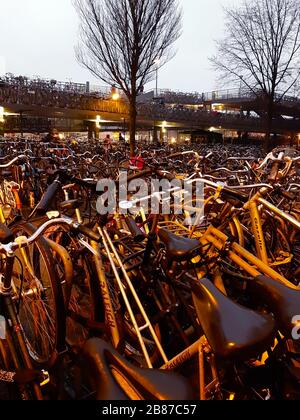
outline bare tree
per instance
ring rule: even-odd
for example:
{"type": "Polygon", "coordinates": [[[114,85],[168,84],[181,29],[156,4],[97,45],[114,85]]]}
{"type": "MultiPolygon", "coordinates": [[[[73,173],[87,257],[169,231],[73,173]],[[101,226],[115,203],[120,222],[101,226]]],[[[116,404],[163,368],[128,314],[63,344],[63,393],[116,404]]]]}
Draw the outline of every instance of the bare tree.
{"type": "Polygon", "coordinates": [[[135,144],[137,109],[136,104],[138,95],[143,91],[144,86],[154,78],[157,66],[161,67],[169,61],[174,55],[173,45],[181,34],[181,21],[182,15],[178,0],[73,0],[81,21],[80,42],[77,48],[77,60],[98,78],[109,85],[117,87],[125,93],[129,103],[130,125],[130,135],[131,153],[135,153],[135,144]]]}
{"type": "Polygon", "coordinates": [[[294,89],[299,79],[300,71],[300,5],[299,0],[244,0],[241,6],[225,9],[226,19],[226,37],[217,43],[218,54],[211,59],[216,70],[220,72],[221,79],[235,83],[247,88],[263,101],[263,115],[266,121],[266,148],[269,147],[273,120],[276,104],[282,101],[283,97],[294,89]]]}

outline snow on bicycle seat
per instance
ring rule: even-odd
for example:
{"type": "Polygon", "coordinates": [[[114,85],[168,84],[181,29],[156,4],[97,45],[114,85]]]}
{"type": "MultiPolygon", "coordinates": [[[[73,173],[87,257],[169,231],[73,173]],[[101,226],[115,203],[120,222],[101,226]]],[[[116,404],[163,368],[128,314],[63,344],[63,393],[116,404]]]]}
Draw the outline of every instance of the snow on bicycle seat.
{"type": "Polygon", "coordinates": [[[253,281],[249,282],[250,291],[264,303],[274,315],[280,331],[287,338],[292,338],[292,333],[295,326],[293,320],[295,317],[300,315],[300,289],[291,284],[290,287],[270,278],[263,276],[259,276],[253,281]]]}
{"type": "Polygon", "coordinates": [[[273,344],[277,331],[274,318],[270,315],[264,315],[245,308],[235,303],[223,294],[207,279],[200,280],[192,283],[193,298],[199,321],[206,337],[215,355],[220,358],[247,361],[263,353],[273,344]]]}
{"type": "Polygon", "coordinates": [[[104,400],[108,401],[119,400],[160,400],[164,401],[175,400],[192,400],[195,396],[193,390],[184,378],[174,373],[170,372],[151,369],[140,369],[131,364],[114,349],[111,345],[100,339],[95,338],[89,340],[83,348],[84,364],[84,369],[88,374],[95,388],[96,394],[96,400],[104,400]]]}
{"type": "Polygon", "coordinates": [[[172,261],[176,261],[181,262],[186,261],[195,256],[194,254],[201,246],[198,240],[181,237],[176,235],[169,231],[165,229],[161,229],[159,232],[159,237],[166,247],[167,255],[168,259],[172,261]]]}
{"type": "Polygon", "coordinates": [[[9,244],[9,243],[14,241],[14,236],[13,232],[9,229],[8,230],[7,226],[1,223],[0,224],[0,243],[5,244],[3,245],[9,244]]]}

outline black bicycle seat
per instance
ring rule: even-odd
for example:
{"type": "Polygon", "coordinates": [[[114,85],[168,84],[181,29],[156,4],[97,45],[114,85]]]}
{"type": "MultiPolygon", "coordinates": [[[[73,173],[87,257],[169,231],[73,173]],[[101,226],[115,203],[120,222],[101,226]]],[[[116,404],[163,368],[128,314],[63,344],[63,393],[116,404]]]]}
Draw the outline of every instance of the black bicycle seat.
{"type": "Polygon", "coordinates": [[[161,229],[159,232],[159,237],[166,247],[167,254],[167,258],[172,261],[182,262],[188,260],[194,256],[193,254],[198,250],[201,246],[198,240],[185,238],[176,235],[169,231],[165,229],[161,229]]]}
{"type": "Polygon", "coordinates": [[[250,291],[262,301],[270,310],[274,315],[280,331],[287,338],[292,338],[292,332],[295,326],[293,322],[293,318],[300,315],[300,290],[291,284],[291,286],[289,287],[273,279],[263,276],[259,276],[253,281],[249,282],[250,291]]]}
{"type": "Polygon", "coordinates": [[[5,245],[9,243],[14,241],[14,233],[5,225],[1,223],[0,224],[0,243],[5,244],[5,245]]]}
{"type": "Polygon", "coordinates": [[[215,355],[220,358],[247,361],[263,353],[271,346],[274,341],[277,331],[274,318],[270,315],[263,315],[240,306],[224,295],[206,278],[192,283],[193,298],[199,321],[203,329],[205,335],[215,355]]]}
{"type": "Polygon", "coordinates": [[[127,400],[193,400],[195,397],[193,390],[184,378],[174,373],[166,371],[150,369],[141,369],[136,367],[131,364],[114,349],[111,345],[100,339],[95,338],[88,341],[83,349],[84,363],[84,368],[88,373],[90,379],[96,392],[95,399],[100,401],[127,400]]]}

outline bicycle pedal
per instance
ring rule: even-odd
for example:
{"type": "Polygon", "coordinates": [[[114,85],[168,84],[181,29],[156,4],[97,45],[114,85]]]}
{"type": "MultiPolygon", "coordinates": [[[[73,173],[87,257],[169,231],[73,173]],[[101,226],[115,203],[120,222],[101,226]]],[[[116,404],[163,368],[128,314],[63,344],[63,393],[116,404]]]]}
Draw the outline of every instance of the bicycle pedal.
{"type": "Polygon", "coordinates": [[[44,377],[44,379],[40,384],[41,387],[43,387],[49,384],[50,382],[50,376],[48,372],[43,370],[42,369],[42,373],[44,377]]]}

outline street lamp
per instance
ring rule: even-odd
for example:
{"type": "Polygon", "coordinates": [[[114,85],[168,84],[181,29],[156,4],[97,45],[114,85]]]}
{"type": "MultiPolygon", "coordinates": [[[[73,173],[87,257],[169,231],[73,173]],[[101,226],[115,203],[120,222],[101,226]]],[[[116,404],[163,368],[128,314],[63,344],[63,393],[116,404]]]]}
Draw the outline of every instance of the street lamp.
{"type": "Polygon", "coordinates": [[[101,116],[97,115],[96,118],[96,128],[100,129],[101,127],[101,116]]]}
{"type": "Polygon", "coordinates": [[[118,89],[116,87],[112,87],[112,91],[111,92],[112,96],[112,100],[114,101],[118,101],[120,99],[120,95],[118,89]]]}

